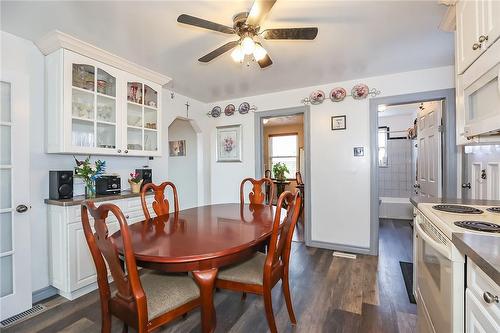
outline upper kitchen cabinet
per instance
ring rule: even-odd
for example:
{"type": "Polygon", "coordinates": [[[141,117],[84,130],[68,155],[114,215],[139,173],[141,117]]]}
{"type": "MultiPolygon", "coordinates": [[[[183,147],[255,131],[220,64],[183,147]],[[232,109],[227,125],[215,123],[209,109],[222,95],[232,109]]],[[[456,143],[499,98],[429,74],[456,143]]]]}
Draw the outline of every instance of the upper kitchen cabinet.
{"type": "Polygon", "coordinates": [[[500,35],[500,1],[496,0],[480,0],[472,1],[466,0],[457,2],[456,8],[457,36],[456,34],[457,60],[457,70],[458,74],[462,74],[486,49],[493,44],[500,35]]]}
{"type": "Polygon", "coordinates": [[[122,59],[59,32],[54,32],[55,36],[41,41],[38,46],[46,55],[47,153],[56,153],[134,156],[161,156],[161,86],[168,82],[168,78],[122,59]]]}

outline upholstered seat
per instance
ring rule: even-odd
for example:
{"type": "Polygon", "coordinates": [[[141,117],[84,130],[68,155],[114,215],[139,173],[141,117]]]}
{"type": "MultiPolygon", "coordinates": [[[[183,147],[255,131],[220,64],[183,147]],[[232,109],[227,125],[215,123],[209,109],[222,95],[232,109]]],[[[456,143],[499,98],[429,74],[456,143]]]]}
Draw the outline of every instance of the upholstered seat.
{"type": "Polygon", "coordinates": [[[219,270],[218,279],[223,280],[232,281],[242,283],[259,285],[263,285],[263,273],[264,265],[266,258],[266,254],[259,252],[257,252],[252,258],[242,263],[224,268],[219,270]]]}
{"type": "Polygon", "coordinates": [[[186,275],[176,275],[166,274],[159,272],[152,271],[142,274],[140,278],[142,286],[146,295],[148,314],[149,321],[164,313],[168,312],[188,302],[198,298],[200,295],[199,288],[190,276],[186,275]]]}

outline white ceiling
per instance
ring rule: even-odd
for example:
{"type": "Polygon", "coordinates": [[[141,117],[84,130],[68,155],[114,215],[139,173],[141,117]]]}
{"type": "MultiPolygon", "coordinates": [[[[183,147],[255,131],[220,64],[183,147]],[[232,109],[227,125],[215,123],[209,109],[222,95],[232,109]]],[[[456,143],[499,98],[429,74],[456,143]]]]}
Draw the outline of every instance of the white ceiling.
{"type": "Polygon", "coordinates": [[[263,120],[264,124],[263,122],[264,127],[282,126],[293,125],[298,125],[303,124],[303,116],[302,114],[300,115],[296,115],[277,117],[267,118],[263,120]]]}
{"type": "Polygon", "coordinates": [[[381,117],[401,116],[402,115],[416,115],[418,109],[420,105],[420,103],[408,103],[410,104],[405,104],[393,105],[387,106],[385,110],[381,111],[379,111],[378,116],[381,117]]]}
{"type": "Polygon", "coordinates": [[[319,32],[315,41],[263,41],[264,46],[275,63],[264,71],[254,64],[248,67],[233,62],[229,52],[207,64],[198,63],[198,58],[231,40],[236,40],[232,36],[179,24],[175,21],[179,14],[185,13],[231,26],[234,13],[249,10],[252,0],[240,1],[191,1],[135,2],[121,1],[91,2],[17,2],[1,1],[1,30],[35,41],[51,30],[57,29],[123,57],[173,78],[173,90],[205,102],[233,98],[365,77],[454,64],[453,34],[439,31],[438,25],[446,9],[435,1],[303,1],[279,0],[272,9],[262,28],[285,27],[318,26],[319,32]]]}

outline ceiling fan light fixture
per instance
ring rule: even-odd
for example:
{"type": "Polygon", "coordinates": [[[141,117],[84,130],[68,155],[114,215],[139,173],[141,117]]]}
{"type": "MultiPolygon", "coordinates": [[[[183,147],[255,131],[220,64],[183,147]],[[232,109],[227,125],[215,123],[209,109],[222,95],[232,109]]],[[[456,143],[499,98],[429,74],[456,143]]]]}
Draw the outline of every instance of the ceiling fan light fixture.
{"type": "Polygon", "coordinates": [[[241,62],[244,60],[245,54],[241,45],[239,45],[232,51],[231,55],[232,59],[236,62],[241,62]]]}
{"type": "Polygon", "coordinates": [[[252,37],[248,36],[242,39],[241,46],[243,48],[243,52],[247,55],[249,55],[253,53],[255,49],[256,45],[252,37]]]}
{"type": "Polygon", "coordinates": [[[255,46],[255,50],[254,48],[253,55],[255,60],[258,61],[262,60],[267,55],[267,51],[264,49],[260,43],[256,43],[255,46]]]}

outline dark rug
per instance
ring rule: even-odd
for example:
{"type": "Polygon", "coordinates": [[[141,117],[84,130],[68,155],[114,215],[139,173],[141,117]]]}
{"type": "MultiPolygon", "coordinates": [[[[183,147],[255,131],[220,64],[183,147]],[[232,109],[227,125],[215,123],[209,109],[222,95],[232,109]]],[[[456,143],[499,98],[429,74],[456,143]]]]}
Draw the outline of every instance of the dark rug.
{"type": "Polygon", "coordinates": [[[410,303],[415,304],[416,304],[412,289],[413,287],[413,264],[409,262],[405,262],[399,261],[406,289],[410,303]]]}

